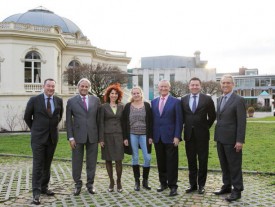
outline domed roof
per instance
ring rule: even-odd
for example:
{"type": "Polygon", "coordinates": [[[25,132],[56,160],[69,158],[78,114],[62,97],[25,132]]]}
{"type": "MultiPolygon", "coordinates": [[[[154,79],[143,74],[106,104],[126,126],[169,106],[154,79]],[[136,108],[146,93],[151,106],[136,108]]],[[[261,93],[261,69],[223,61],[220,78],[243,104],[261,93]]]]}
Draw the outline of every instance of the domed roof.
{"type": "Polygon", "coordinates": [[[57,26],[61,27],[63,33],[74,33],[79,32],[81,37],[83,34],[79,27],[74,23],[70,20],[66,18],[58,16],[51,11],[43,7],[39,7],[34,9],[28,11],[28,12],[16,14],[10,16],[3,20],[3,22],[11,22],[29,24],[44,26],[57,26]]]}

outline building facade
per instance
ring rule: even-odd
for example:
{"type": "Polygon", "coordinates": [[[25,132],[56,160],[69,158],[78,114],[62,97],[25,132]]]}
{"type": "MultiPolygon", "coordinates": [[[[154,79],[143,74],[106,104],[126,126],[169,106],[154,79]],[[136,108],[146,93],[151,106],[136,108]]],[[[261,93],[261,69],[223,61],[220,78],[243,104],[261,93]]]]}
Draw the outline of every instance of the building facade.
{"type": "MultiPolygon", "coordinates": [[[[82,64],[94,64],[101,63],[116,66],[127,72],[127,66],[131,59],[127,57],[126,52],[104,50],[92,45],[90,41],[82,32],[79,27],[67,18],[61,17],[42,7],[39,8],[33,9],[21,14],[15,14],[8,17],[0,23],[0,115],[0,128],[3,130],[21,130],[26,127],[23,123],[19,123],[22,119],[25,107],[27,102],[30,97],[41,93],[43,82],[46,78],[52,78],[57,81],[56,88],[56,94],[63,97],[65,106],[68,98],[76,93],[76,87],[72,82],[63,80],[63,74],[66,70],[82,64]]],[[[64,119],[60,126],[64,125],[64,119]]]]}
{"type": "Polygon", "coordinates": [[[145,57],[141,58],[141,68],[135,68],[127,71],[132,74],[128,88],[137,85],[143,88],[144,94],[145,99],[149,100],[153,99],[159,95],[158,90],[158,85],[159,81],[163,79],[171,81],[180,81],[184,83],[188,82],[192,77],[197,77],[204,81],[216,81],[216,68],[206,68],[207,61],[200,61],[200,53],[201,52],[197,51],[194,53],[194,57],[176,56],[167,56],[145,57]]]}
{"type": "MultiPolygon", "coordinates": [[[[247,106],[255,106],[259,105],[264,108],[265,108],[270,111],[272,111],[274,103],[275,93],[275,75],[259,75],[258,73],[258,69],[248,69],[243,67],[239,69],[239,72],[231,73],[227,73],[230,74],[234,77],[235,82],[235,86],[234,91],[241,96],[245,98],[247,106]]],[[[219,82],[224,73],[217,73],[217,81],[219,82]]]]}

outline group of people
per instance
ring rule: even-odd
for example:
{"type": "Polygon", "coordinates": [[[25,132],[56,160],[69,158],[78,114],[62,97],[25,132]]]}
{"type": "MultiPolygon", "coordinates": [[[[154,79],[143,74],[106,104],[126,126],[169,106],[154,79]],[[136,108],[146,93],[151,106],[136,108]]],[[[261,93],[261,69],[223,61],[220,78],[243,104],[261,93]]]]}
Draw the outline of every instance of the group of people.
{"type": "MultiPolygon", "coordinates": [[[[243,190],[242,165],[242,148],[245,140],[246,112],[244,99],[233,92],[234,80],[232,76],[226,75],[221,78],[220,82],[223,95],[217,100],[217,111],[211,96],[201,93],[201,80],[195,77],[190,79],[189,84],[190,93],[180,99],[173,97],[169,94],[171,86],[168,80],[161,80],[158,85],[160,96],[154,99],[150,104],[144,100],[142,88],[136,86],[131,89],[131,96],[128,104],[122,105],[123,92],[119,84],[112,84],[105,90],[103,105],[98,98],[88,93],[92,83],[84,77],[77,84],[79,94],[68,100],[66,110],[66,122],[67,136],[72,152],[72,174],[75,185],[73,194],[77,196],[81,193],[82,185],[81,178],[84,154],[86,150],[86,170],[87,178],[86,187],[90,194],[96,193],[94,185],[98,151],[98,142],[101,149],[101,157],[105,162],[107,172],[110,181],[108,191],[113,192],[116,184],[116,192],[122,192],[122,162],[125,153],[132,155],[132,166],[135,183],[134,190],[139,191],[141,186],[140,177],[139,149],[141,149],[144,162],[142,166],[142,187],[147,190],[151,190],[148,180],[150,169],[152,144],[154,144],[160,185],[157,189],[158,193],[170,188],[169,196],[177,196],[178,180],[179,144],[182,139],[182,131],[184,140],[189,172],[189,187],[185,193],[196,191],[200,194],[204,194],[207,175],[210,133],[209,129],[217,119],[214,138],[217,143],[217,150],[222,172],[223,187],[214,194],[218,195],[231,193],[225,200],[234,201],[240,198],[243,190]],[[116,183],[113,174],[113,161],[115,165],[116,183]]],[[[58,124],[62,117],[63,111],[63,104],[62,99],[54,95],[56,82],[52,79],[46,79],[43,86],[44,92],[37,96],[31,98],[27,104],[24,118],[31,131],[31,145],[33,153],[33,172],[32,176],[33,204],[40,204],[40,194],[51,196],[55,193],[48,188],[50,177],[50,167],[58,140],[58,124]]]]}

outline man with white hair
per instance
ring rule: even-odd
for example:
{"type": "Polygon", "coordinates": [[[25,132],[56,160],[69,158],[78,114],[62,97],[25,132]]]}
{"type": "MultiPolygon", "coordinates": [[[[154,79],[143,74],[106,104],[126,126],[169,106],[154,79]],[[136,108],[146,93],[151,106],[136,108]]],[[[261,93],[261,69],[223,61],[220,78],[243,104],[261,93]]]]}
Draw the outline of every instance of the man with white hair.
{"type": "Polygon", "coordinates": [[[93,187],[96,168],[98,149],[98,142],[99,138],[98,127],[98,123],[99,109],[101,105],[99,98],[88,94],[91,86],[91,82],[88,79],[84,78],[78,82],[77,86],[80,94],[69,99],[67,103],[66,114],[67,137],[69,141],[72,151],[72,172],[75,185],[74,195],[76,196],[80,194],[82,186],[81,173],[83,164],[84,148],[86,148],[86,159],[87,181],[86,185],[87,189],[90,194],[94,194],[95,192],[94,185],[93,187]]]}

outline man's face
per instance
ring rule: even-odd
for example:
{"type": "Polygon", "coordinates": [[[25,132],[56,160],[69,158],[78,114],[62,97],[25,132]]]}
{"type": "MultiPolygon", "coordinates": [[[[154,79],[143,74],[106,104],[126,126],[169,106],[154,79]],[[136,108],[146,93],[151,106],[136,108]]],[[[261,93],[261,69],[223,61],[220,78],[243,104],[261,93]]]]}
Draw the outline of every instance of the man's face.
{"type": "Polygon", "coordinates": [[[47,80],[43,87],[44,91],[44,94],[49,97],[53,95],[54,95],[55,89],[55,81],[53,81],[47,80]]]}
{"type": "Polygon", "coordinates": [[[159,92],[161,96],[165,96],[169,94],[170,88],[169,84],[167,83],[169,82],[163,82],[165,81],[161,82],[160,82],[158,86],[159,92]]]}
{"type": "Polygon", "coordinates": [[[89,85],[87,81],[82,81],[79,85],[78,87],[79,93],[81,96],[86,96],[88,93],[89,89],[89,85]]]}
{"type": "Polygon", "coordinates": [[[194,95],[199,93],[201,90],[201,86],[200,81],[196,80],[191,80],[189,84],[189,88],[190,92],[194,95]]]}
{"type": "Polygon", "coordinates": [[[231,78],[225,78],[220,81],[221,89],[222,90],[224,94],[228,94],[229,93],[233,90],[234,86],[234,83],[233,83],[231,78]]]}

